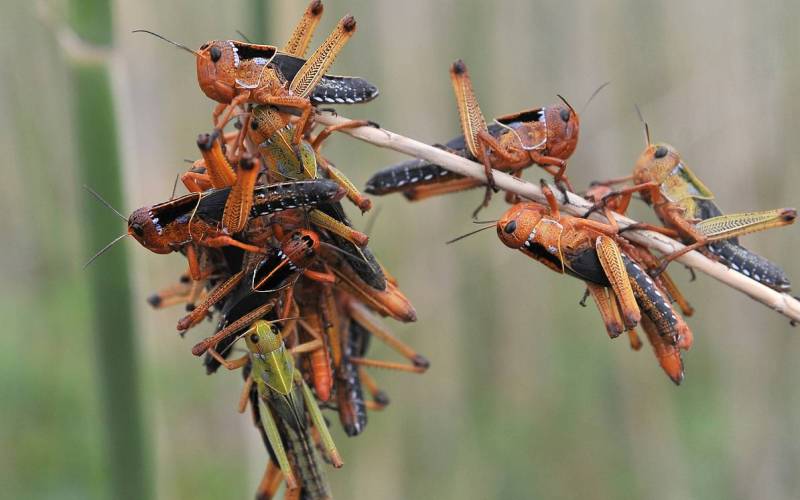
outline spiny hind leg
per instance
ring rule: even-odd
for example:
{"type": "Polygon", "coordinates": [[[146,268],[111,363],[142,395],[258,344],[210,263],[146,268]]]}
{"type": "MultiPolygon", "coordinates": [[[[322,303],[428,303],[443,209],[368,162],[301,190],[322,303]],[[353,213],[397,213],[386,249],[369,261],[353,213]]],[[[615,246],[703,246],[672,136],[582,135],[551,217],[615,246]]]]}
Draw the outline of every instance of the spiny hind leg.
{"type": "MultiPolygon", "coordinates": [[[[430,367],[430,362],[423,356],[419,354],[411,347],[397,338],[393,335],[381,325],[377,323],[368,311],[366,307],[355,301],[349,300],[346,306],[348,312],[354,321],[356,321],[373,335],[377,338],[381,340],[391,348],[410,361],[412,366],[405,365],[401,365],[403,371],[413,371],[419,373],[426,371],[430,367]]],[[[385,362],[355,358],[350,359],[356,364],[360,364],[364,366],[374,366],[383,368],[396,369],[396,363],[389,363],[385,362]]]]}
{"type": "MultiPolygon", "coordinates": [[[[307,60],[297,73],[290,84],[289,89],[292,95],[307,98],[330,67],[340,51],[353,35],[356,28],[356,21],[352,16],[348,15],[341,19],[334,30],[307,60]]],[[[301,118],[302,125],[295,137],[297,145],[300,139],[305,132],[306,121],[301,118]]]]}
{"type": "Polygon", "coordinates": [[[315,30],[322,16],[324,10],[321,0],[312,0],[299,20],[286,44],[284,46],[282,51],[288,54],[298,57],[304,57],[315,30]]]}

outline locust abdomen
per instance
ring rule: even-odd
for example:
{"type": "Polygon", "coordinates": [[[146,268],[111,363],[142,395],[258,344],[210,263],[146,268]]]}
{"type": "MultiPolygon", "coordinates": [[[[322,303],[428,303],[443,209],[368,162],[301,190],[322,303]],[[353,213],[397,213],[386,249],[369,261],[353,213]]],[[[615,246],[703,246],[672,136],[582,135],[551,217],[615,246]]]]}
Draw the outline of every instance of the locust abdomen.
{"type": "Polygon", "coordinates": [[[752,252],[741,246],[729,240],[721,240],[707,244],[708,251],[727,267],[747,276],[764,285],[780,292],[788,293],[791,289],[790,281],[783,269],[776,264],[761,256],[752,252]]]}

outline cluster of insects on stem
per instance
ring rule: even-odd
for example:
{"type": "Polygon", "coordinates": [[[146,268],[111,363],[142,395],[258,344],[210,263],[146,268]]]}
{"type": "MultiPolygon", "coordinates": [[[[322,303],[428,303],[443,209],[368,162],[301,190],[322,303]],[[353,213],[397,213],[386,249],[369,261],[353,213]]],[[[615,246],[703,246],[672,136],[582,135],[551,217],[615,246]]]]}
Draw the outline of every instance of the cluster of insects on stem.
{"type": "Polygon", "coordinates": [[[135,210],[126,220],[128,236],[156,254],[180,253],[188,264],[176,283],[153,294],[147,301],[156,309],[184,305],[187,313],[176,322],[182,336],[208,319],[216,321],[214,334],[196,342],[190,352],[201,357],[208,374],[220,369],[241,370],[245,377],[238,410],[249,409],[270,457],[256,496],[271,499],[285,482],[287,498],[329,498],[331,494],[325,475],[325,461],[339,468],[343,463],[321,411],[335,410],[346,434],[353,437],[365,431],[369,411],[383,410],[390,402],[367,368],[379,368],[423,374],[429,366],[427,359],[387,330],[375,316],[383,316],[402,322],[416,322],[416,311],[394,278],[369,249],[369,236],[353,227],[341,203],[345,197],[362,213],[371,210],[371,201],[321,153],[321,145],[336,129],[378,124],[360,120],[314,133],[317,106],[366,103],[378,97],[378,88],[363,78],[327,74],[334,60],[356,31],[356,20],[348,14],[308,58],[304,58],[324,9],[320,0],[312,0],[283,48],[235,40],[212,40],[194,50],[152,32],[145,31],[195,55],[198,85],[204,94],[217,103],[212,112],[210,130],[197,138],[199,158],[179,177],[189,194],[135,210]],[[404,359],[402,363],[368,357],[370,340],[379,339],[404,359]]]}
{"type": "MultiPolygon", "coordinates": [[[[429,367],[428,360],[388,331],[375,315],[409,323],[417,320],[415,308],[368,246],[369,236],[353,227],[341,202],[345,198],[363,214],[372,209],[372,202],[320,150],[332,133],[354,127],[381,127],[369,120],[348,120],[315,133],[317,111],[321,105],[366,103],[378,97],[378,89],[364,78],[327,74],[336,57],[356,32],[356,20],[348,15],[341,18],[331,33],[307,59],[305,54],[324,10],[321,1],[312,0],[283,48],[237,40],[212,40],[194,50],[152,32],[142,30],[195,55],[197,80],[203,93],[214,102],[210,130],[197,137],[199,158],[179,177],[188,194],[136,210],[125,219],[128,231],[97,254],[128,235],[156,254],[180,253],[188,262],[178,281],[147,299],[155,309],[184,305],[187,313],[176,322],[182,336],[209,318],[216,321],[214,333],[195,343],[191,354],[202,357],[206,371],[241,370],[244,380],[238,407],[243,413],[248,407],[270,457],[256,497],[272,498],[285,481],[287,498],[331,498],[323,464],[344,465],[321,411],[335,410],[346,434],[356,436],[366,428],[368,410],[382,410],[390,401],[367,370],[368,366],[423,374],[429,367]],[[366,357],[371,338],[381,340],[404,359],[404,363],[366,357]]],[[[553,189],[574,191],[566,166],[578,144],[580,115],[561,95],[559,103],[503,115],[488,124],[481,110],[465,63],[458,59],[449,68],[462,134],[438,148],[482,164],[483,179],[462,176],[420,158],[379,169],[367,182],[365,193],[379,196],[399,192],[412,201],[483,187],[485,195],[472,217],[491,203],[497,170],[520,178],[526,168],[536,164],[552,177],[554,185],[540,181],[546,203],[524,201],[509,193],[504,200],[511,205],[500,218],[465,236],[494,227],[501,242],[554,271],[583,281],[587,290],[581,305],[591,296],[611,339],[626,334],[634,351],[644,345],[635,328],[642,328],[660,366],[676,385],[684,380],[683,352],[693,345],[693,333],[684,319],[695,312],[666,271],[669,262],[694,249],[780,293],[790,292],[790,280],[778,265],[744,248],[737,239],[744,234],[792,224],[797,216],[793,208],[726,214],[716,206],[713,195],[672,146],[651,142],[646,124],[647,143],[630,176],[592,183],[584,194],[594,205],[583,218],[561,212],[553,189]],[[684,242],[685,248],[662,256],[624,237],[630,228],[653,230],[684,242]],[[662,225],[638,224],[620,229],[612,213],[624,214],[636,193],[654,210],[662,225]],[[593,211],[605,215],[607,223],[588,218],[593,211]]]]}

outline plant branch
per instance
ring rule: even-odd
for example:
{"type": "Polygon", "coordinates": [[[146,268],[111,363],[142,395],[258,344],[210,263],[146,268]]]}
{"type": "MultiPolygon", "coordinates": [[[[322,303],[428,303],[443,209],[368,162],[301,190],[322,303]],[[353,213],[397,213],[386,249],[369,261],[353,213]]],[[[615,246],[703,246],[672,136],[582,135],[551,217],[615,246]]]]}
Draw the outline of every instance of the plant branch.
{"type": "MultiPolygon", "coordinates": [[[[383,129],[372,127],[359,127],[340,131],[379,147],[391,149],[410,156],[427,160],[455,173],[485,181],[484,166],[440,149],[383,129]]],[[[794,321],[800,322],[800,302],[788,294],[778,292],[763,285],[708,258],[696,251],[692,251],[677,259],[681,263],[710,276],[726,285],[743,293],[794,321]]],[[[531,200],[547,204],[539,186],[521,180],[496,170],[493,173],[497,187],[531,200]]],[[[634,242],[666,254],[681,249],[684,245],[658,233],[641,230],[625,231],[625,237],[634,242]]],[[[559,201],[561,210],[575,216],[583,216],[592,205],[581,197],[573,193],[567,193],[569,203],[564,203],[563,197],[558,190],[553,190],[559,201]]],[[[346,122],[347,118],[326,113],[317,114],[316,122],[326,126],[336,125],[346,122]]],[[[614,216],[620,227],[624,228],[637,222],[629,218],[615,213],[614,216]]],[[[590,217],[603,221],[607,220],[600,214],[594,213],[590,217]]]]}

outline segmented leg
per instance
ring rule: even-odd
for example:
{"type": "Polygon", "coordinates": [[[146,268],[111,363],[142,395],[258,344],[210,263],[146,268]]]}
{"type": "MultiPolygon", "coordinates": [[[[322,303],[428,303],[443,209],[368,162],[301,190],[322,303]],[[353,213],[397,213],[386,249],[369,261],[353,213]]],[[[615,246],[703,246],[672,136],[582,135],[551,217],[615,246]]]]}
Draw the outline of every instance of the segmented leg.
{"type": "Polygon", "coordinates": [[[224,235],[204,239],[202,242],[203,245],[212,248],[217,248],[225,246],[231,246],[239,248],[248,252],[257,253],[265,253],[265,249],[257,246],[244,243],[234,239],[231,236],[224,235]]]}
{"type": "Polygon", "coordinates": [[[292,94],[303,97],[307,97],[322,78],[334,61],[338,54],[354,33],[356,28],[356,21],[350,14],[341,19],[334,30],[307,60],[294,77],[289,88],[292,94]]]}
{"type": "Polygon", "coordinates": [[[369,410],[382,410],[391,402],[387,394],[379,388],[373,377],[362,367],[358,367],[359,377],[369,393],[371,394],[372,400],[366,402],[369,410]]]}
{"type": "Polygon", "coordinates": [[[329,432],[327,425],[322,415],[315,399],[308,386],[304,381],[299,371],[295,371],[295,378],[297,383],[301,384],[304,400],[312,421],[320,436],[324,448],[334,467],[339,468],[343,466],[343,462],[336,447],[332,437],[329,432]]]}
{"type": "Polygon", "coordinates": [[[622,323],[616,301],[612,290],[606,287],[586,282],[587,288],[595,303],[600,313],[608,333],[611,338],[617,337],[625,330],[622,323]]]}
{"type": "Polygon", "coordinates": [[[318,163],[322,169],[326,172],[328,177],[345,189],[347,198],[351,200],[363,213],[371,209],[372,203],[370,199],[364,196],[354,184],[340,171],[319,154],[318,156],[318,163]]]}
{"type": "Polygon", "coordinates": [[[262,421],[270,444],[274,452],[280,468],[286,480],[287,488],[294,491],[298,486],[297,481],[288,459],[281,436],[271,410],[268,406],[264,405],[262,409],[262,421]]]}
{"type": "MultiPolygon", "coordinates": [[[[394,350],[411,362],[415,371],[421,373],[427,370],[431,363],[423,356],[419,354],[412,348],[397,338],[384,328],[372,318],[366,307],[354,300],[348,300],[346,304],[347,311],[354,321],[356,321],[374,336],[382,341],[394,350]]],[[[357,364],[362,364],[367,365],[367,363],[354,361],[357,364]]],[[[404,370],[410,367],[404,365],[400,365],[405,367],[404,370]]]]}
{"type": "Polygon", "coordinates": [[[369,239],[368,235],[360,232],[346,225],[317,209],[314,209],[309,212],[309,220],[318,227],[325,229],[334,233],[354,244],[360,247],[365,247],[368,243],[369,239]]]}
{"type": "Polygon", "coordinates": [[[238,174],[227,198],[223,214],[222,225],[231,234],[242,231],[249,219],[251,209],[254,201],[253,194],[254,187],[260,171],[260,162],[257,158],[243,157],[239,164],[238,174]]]}
{"type": "Polygon", "coordinates": [[[268,462],[261,480],[256,492],[256,500],[271,500],[276,495],[281,483],[283,479],[283,476],[279,468],[270,460],[268,462]]]}
{"type": "Polygon", "coordinates": [[[192,354],[196,356],[202,355],[209,349],[217,345],[223,339],[237,332],[242,329],[247,327],[256,320],[261,318],[272,310],[275,304],[277,299],[273,299],[268,302],[251,311],[235,321],[229,324],[223,329],[211,336],[197,343],[192,349],[192,354]]]}
{"type": "Polygon", "coordinates": [[[284,46],[282,51],[288,54],[303,58],[307,50],[309,44],[323,13],[323,6],[321,0],[312,0],[306,9],[302,17],[294,29],[288,41],[284,46]]]}
{"type": "Polygon", "coordinates": [[[602,235],[597,238],[595,247],[599,260],[616,296],[626,329],[633,329],[641,318],[641,313],[637,304],[620,250],[616,243],[608,236],[602,235]]]}
{"type": "Polygon", "coordinates": [[[187,189],[190,192],[202,192],[207,190],[213,188],[210,177],[207,173],[203,173],[191,171],[188,171],[180,175],[180,179],[182,183],[187,189]]]}
{"type": "Polygon", "coordinates": [[[216,287],[208,296],[205,301],[196,307],[193,311],[178,322],[178,330],[183,331],[187,330],[198,323],[205,318],[210,308],[226,296],[237,286],[244,276],[244,271],[240,271],[216,287]]]}

